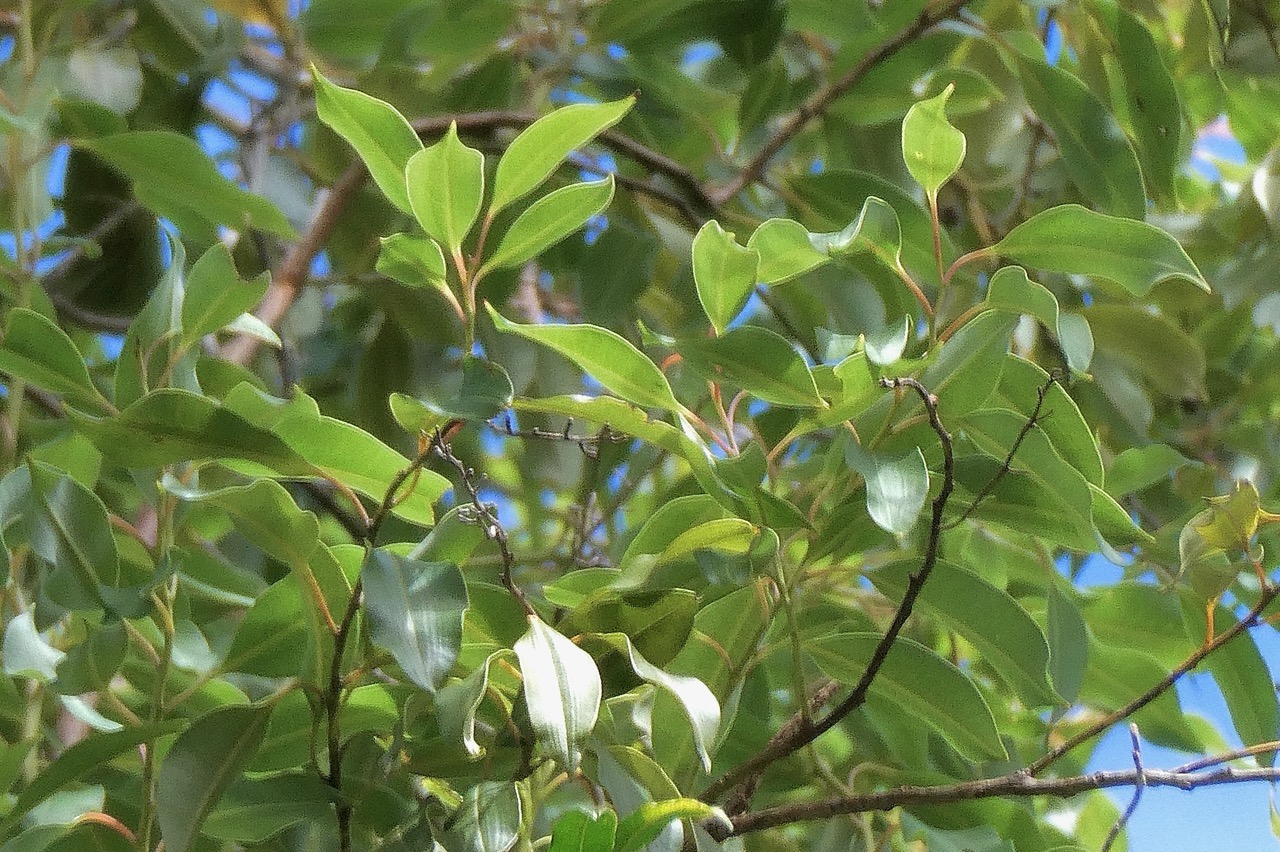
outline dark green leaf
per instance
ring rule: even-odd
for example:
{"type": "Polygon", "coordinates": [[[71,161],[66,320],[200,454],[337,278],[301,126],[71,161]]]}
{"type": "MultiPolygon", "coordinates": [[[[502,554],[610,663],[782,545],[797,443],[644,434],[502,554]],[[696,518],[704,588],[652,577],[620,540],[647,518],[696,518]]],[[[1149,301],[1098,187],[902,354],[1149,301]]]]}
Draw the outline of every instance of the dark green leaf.
{"type": "Polygon", "coordinates": [[[38,387],[63,396],[72,404],[85,405],[97,412],[111,411],[112,407],[93,383],[82,357],[67,334],[47,318],[33,311],[19,308],[9,312],[3,345],[0,349],[0,370],[13,378],[25,380],[38,387]]]}
{"type": "Polygon", "coordinates": [[[678,342],[678,350],[690,366],[712,381],[726,381],[743,389],[756,398],[779,405],[807,408],[825,407],[808,366],[790,342],[776,333],[758,326],[743,325],[714,338],[694,338],[678,342]]]}

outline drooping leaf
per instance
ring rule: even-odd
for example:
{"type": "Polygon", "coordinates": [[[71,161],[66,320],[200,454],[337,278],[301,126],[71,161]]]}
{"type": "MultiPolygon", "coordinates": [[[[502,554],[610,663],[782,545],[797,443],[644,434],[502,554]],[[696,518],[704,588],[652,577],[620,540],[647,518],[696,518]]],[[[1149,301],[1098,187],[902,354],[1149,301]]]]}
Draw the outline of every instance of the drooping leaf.
{"type": "Polygon", "coordinates": [[[520,214],[503,236],[491,255],[485,261],[481,271],[517,266],[536,256],[585,226],[591,218],[602,212],[609,204],[614,194],[614,177],[610,175],[602,180],[573,184],[558,189],[538,199],[520,214]]]}
{"type": "Polygon", "coordinates": [[[1050,208],[1019,224],[992,248],[992,252],[1030,267],[1068,274],[1082,274],[1114,281],[1135,297],[1145,297],[1155,285],[1173,278],[1185,279],[1208,292],[1209,286],[1197,267],[1177,241],[1165,232],[1145,222],[1098,213],[1074,203],[1050,208]]]}
{"type": "Polygon", "coordinates": [[[595,726],[601,697],[601,684],[599,672],[593,659],[568,639],[534,615],[528,617],[529,629],[514,645],[524,680],[525,701],[539,746],[569,772],[575,771],[581,761],[583,745],[595,726]]]}
{"type": "Polygon", "coordinates": [[[492,653],[464,679],[446,684],[437,691],[435,703],[441,734],[453,742],[461,742],[470,757],[481,757],[485,751],[477,741],[475,735],[476,715],[489,687],[489,667],[500,659],[509,655],[510,651],[503,649],[492,653]]]}
{"type": "Polygon", "coordinates": [[[448,849],[460,852],[506,852],[519,841],[522,815],[521,799],[515,784],[510,782],[483,781],[467,789],[448,835],[448,849]]]}
{"type": "Polygon", "coordinates": [[[102,595],[102,587],[119,588],[127,584],[105,506],[93,492],[71,477],[38,462],[29,461],[30,491],[36,514],[26,522],[31,549],[47,562],[70,571],[87,597],[94,599],[102,595]]]}
{"type": "Polygon", "coordinates": [[[409,202],[415,217],[427,234],[455,256],[460,254],[462,244],[479,214],[484,194],[484,158],[482,153],[463,144],[458,137],[455,122],[442,139],[433,145],[415,153],[409,159],[404,170],[409,202]]]}
{"type": "Polygon", "coordinates": [[[724,334],[728,325],[742,309],[755,287],[760,259],[758,251],[738,245],[733,234],[723,230],[717,222],[710,221],[700,229],[693,242],[692,253],[693,274],[699,299],[717,334],[724,334]]]}
{"type": "Polygon", "coordinates": [[[1055,584],[1050,587],[1047,604],[1047,636],[1050,654],[1049,669],[1054,688],[1067,702],[1075,702],[1087,668],[1089,645],[1086,624],[1075,602],[1055,584]]]}
{"type": "Polygon", "coordinates": [[[586,324],[562,325],[517,324],[506,319],[486,303],[489,314],[499,331],[514,333],[561,353],[598,381],[606,388],[624,399],[637,405],[675,411],[681,409],[666,378],[655,364],[629,342],[613,331],[586,324]]]}
{"type": "Polygon", "coordinates": [[[156,794],[157,817],[166,849],[175,852],[187,852],[196,842],[205,819],[254,753],[264,734],[272,709],[270,705],[258,706],[231,706],[219,708],[195,720],[181,733],[161,763],[156,794]]]}
{"type": "Polygon", "coordinates": [[[0,371],[13,378],[25,380],[38,387],[63,396],[73,405],[83,405],[96,412],[111,411],[111,406],[94,384],[90,377],[83,358],[65,332],[41,314],[24,308],[9,311],[3,344],[0,348],[0,371]]]}
{"type": "Polygon", "coordinates": [[[845,458],[850,467],[862,475],[866,485],[866,501],[869,514],[879,527],[896,535],[905,535],[913,528],[927,498],[929,487],[928,467],[920,448],[899,457],[892,457],[868,450],[853,441],[845,444],[845,458]]]}
{"type": "Polygon", "coordinates": [[[614,102],[595,104],[574,104],[560,108],[536,121],[518,135],[507,148],[499,162],[494,180],[494,191],[488,215],[492,216],[539,186],[569,154],[621,119],[636,102],[632,96],[614,102]]]}
{"type": "Polygon", "coordinates": [[[951,83],[938,95],[918,102],[911,107],[902,123],[902,139],[903,157],[910,175],[924,188],[927,196],[936,201],[938,191],[958,170],[965,157],[966,139],[963,133],[950,124],[945,115],[946,102],[955,91],[955,84],[951,83]]]}
{"type": "Polygon", "coordinates": [[[315,86],[317,116],[350,144],[364,162],[376,184],[393,204],[406,214],[412,212],[405,180],[405,169],[411,157],[423,147],[416,133],[405,118],[389,104],[362,92],[334,85],[313,68],[312,73],[315,86]]]}
{"type": "Polygon", "coordinates": [[[432,693],[438,689],[456,661],[462,642],[463,619],[468,606],[466,587],[458,567],[447,563],[426,563],[401,557],[379,548],[371,551],[362,568],[367,612],[372,641],[390,652],[411,681],[432,693]]]}
{"type": "Polygon", "coordinates": [[[221,175],[214,164],[194,140],[169,130],[140,130],[75,141],[77,147],[91,152],[125,175],[131,181],[138,200],[156,213],[195,233],[213,233],[218,224],[238,230],[253,227],[289,240],[295,236],[294,230],[282,213],[265,198],[242,189],[221,175]]]}
{"type": "Polygon", "coordinates": [[[897,213],[891,205],[879,198],[872,196],[866,199],[857,217],[840,232],[827,234],[812,234],[810,238],[814,249],[833,257],[848,257],[867,252],[889,269],[898,269],[901,265],[900,257],[902,241],[902,234],[897,213]]]}

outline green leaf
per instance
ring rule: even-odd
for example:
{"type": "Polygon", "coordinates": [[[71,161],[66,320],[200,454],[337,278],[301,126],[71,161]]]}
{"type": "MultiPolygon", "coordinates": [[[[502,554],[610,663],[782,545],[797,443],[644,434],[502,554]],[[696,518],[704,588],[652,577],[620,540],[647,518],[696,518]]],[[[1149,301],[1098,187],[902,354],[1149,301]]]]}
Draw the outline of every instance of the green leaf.
{"type": "Polygon", "coordinates": [[[717,334],[724,334],[728,325],[741,311],[755,287],[760,257],[755,250],[738,245],[733,234],[723,230],[716,221],[708,221],[693,239],[692,252],[693,273],[699,299],[717,334]]]}
{"type": "Polygon", "coordinates": [[[46,684],[57,677],[56,667],[68,655],[49,644],[35,627],[33,616],[30,612],[24,612],[11,619],[4,630],[3,649],[4,673],[11,677],[31,678],[46,684]]]}
{"type": "Polygon", "coordinates": [[[512,652],[502,649],[492,653],[464,679],[447,683],[436,692],[435,704],[440,732],[447,739],[453,742],[461,742],[469,755],[478,758],[484,754],[484,750],[475,739],[476,714],[489,688],[489,671],[491,666],[500,659],[507,657],[512,652]]]}
{"type": "Polygon", "coordinates": [[[617,101],[599,104],[574,104],[560,108],[534,122],[512,141],[498,163],[494,181],[494,191],[487,216],[492,217],[511,203],[537,188],[572,152],[621,119],[636,102],[632,96],[617,101]]]}
{"type": "Polygon", "coordinates": [[[349,142],[364,162],[375,182],[390,201],[403,212],[412,213],[405,180],[405,169],[411,157],[423,149],[416,133],[405,118],[389,104],[361,92],[336,86],[326,79],[313,66],[317,114],[320,120],[349,142]]]}
{"type": "Polygon", "coordinates": [[[243,767],[257,750],[271,713],[271,706],[232,706],[219,708],[195,720],[178,737],[162,762],[158,778],[156,797],[157,816],[166,851],[185,852],[193,847],[205,820],[226,789],[239,775],[243,767]]]}
{"type": "MultiPolygon", "coordinates": [[[[321,677],[324,658],[321,642],[331,646],[330,633],[317,621],[309,618],[305,588],[295,575],[285,577],[268,587],[254,602],[237,627],[229,649],[221,666],[221,670],[267,677],[321,677]]],[[[335,617],[342,617],[340,609],[335,617]]]]}
{"type": "Polygon", "coordinates": [[[539,255],[544,251],[585,226],[591,218],[602,212],[609,204],[614,194],[614,176],[609,174],[604,180],[572,184],[558,189],[538,199],[520,214],[503,236],[497,247],[482,265],[482,273],[489,270],[517,266],[539,255]]]}
{"type": "Polygon", "coordinates": [[[993,309],[1001,309],[1031,316],[1051,331],[1054,335],[1058,337],[1059,306],[1055,296],[1045,287],[1029,279],[1021,267],[1013,266],[1000,268],[992,277],[988,285],[986,304],[993,309]]]}
{"type": "Polygon", "coordinates": [[[601,697],[601,684],[599,672],[592,657],[535,615],[528,615],[529,629],[515,644],[514,649],[518,657],[524,682],[525,701],[538,744],[568,772],[575,772],[581,760],[583,745],[595,726],[601,697]]]}
{"type": "Polygon", "coordinates": [[[824,408],[826,404],[819,395],[808,365],[790,342],[776,333],[758,326],[743,325],[714,338],[693,338],[680,341],[676,347],[689,366],[711,381],[726,381],[741,388],[761,400],[783,406],[806,408],[824,408]]]}
{"type": "Polygon", "coordinates": [[[694,799],[683,798],[677,799],[644,803],[618,824],[614,852],[637,852],[656,838],[667,824],[677,819],[701,822],[710,819],[715,819],[725,825],[730,825],[727,817],[719,808],[694,799]]]}
{"type": "Polygon", "coordinates": [[[845,444],[845,462],[863,477],[866,485],[866,501],[869,514],[876,524],[886,531],[901,536],[907,534],[914,526],[927,498],[929,487],[928,468],[922,452],[917,446],[914,451],[898,457],[893,457],[867,450],[855,442],[850,441],[845,444]]]}
{"type": "Polygon", "coordinates": [[[572,810],[562,815],[552,827],[551,841],[547,852],[612,852],[618,822],[616,814],[611,810],[606,810],[593,817],[582,811],[572,810]]]}
{"type": "MultiPolygon", "coordinates": [[[[1011,596],[968,569],[949,562],[940,561],[919,595],[919,601],[924,610],[971,643],[981,656],[1013,689],[1027,707],[1059,704],[1061,700],[1048,681],[1050,649],[1044,634],[1024,608],[1011,596]]],[[[911,572],[918,568],[916,563],[907,561],[875,570],[869,576],[876,587],[893,600],[901,599],[911,572]]]]}
{"type": "Polygon", "coordinates": [[[852,257],[862,253],[868,253],[887,268],[896,270],[901,268],[901,255],[902,235],[897,213],[893,207],[878,197],[872,196],[866,199],[857,217],[839,233],[811,234],[811,242],[814,248],[832,257],[852,257]]]}
{"type": "Polygon", "coordinates": [[[1137,156],[1114,117],[1100,100],[1078,79],[1062,67],[1048,65],[1040,58],[1017,56],[1016,66],[1028,102],[1037,116],[1052,132],[1062,156],[1062,162],[1071,180],[1087,199],[1107,212],[1134,220],[1142,220],[1146,211],[1146,194],[1137,156]]]}
{"type": "Polygon", "coordinates": [[[449,850],[459,852],[508,852],[519,840],[522,821],[521,799],[516,786],[513,782],[483,781],[467,789],[447,836],[449,850]]]}
{"type": "Polygon", "coordinates": [[[937,191],[958,171],[965,157],[966,139],[963,133],[950,124],[945,115],[945,104],[955,90],[955,84],[951,83],[937,96],[918,102],[911,107],[902,123],[902,145],[904,161],[913,178],[924,188],[926,195],[936,203],[937,191]]]}
{"type": "Polygon", "coordinates": [[[108,460],[134,469],[155,468],[178,462],[234,458],[253,462],[285,476],[305,476],[314,474],[314,469],[278,437],[254,425],[211,399],[180,389],[160,389],[144,396],[115,417],[99,419],[69,411],[70,418],[108,460]]]}
{"type": "Polygon", "coordinates": [[[24,308],[15,308],[9,312],[3,344],[0,348],[0,371],[16,379],[22,379],[38,387],[63,396],[72,404],[84,405],[97,412],[112,411],[112,406],[92,382],[83,357],[64,331],[43,315],[24,308]]]}
{"type": "Polygon", "coordinates": [[[1209,286],[1194,263],[1178,243],[1165,232],[1144,222],[1097,213],[1079,205],[1069,204],[1050,208],[1021,223],[992,248],[993,253],[1032,267],[1062,273],[1094,276],[1116,282],[1133,296],[1145,297],[1155,285],[1173,278],[1186,279],[1207,292],[1209,286]]]}
{"type": "Polygon", "coordinates": [[[186,720],[174,720],[128,727],[116,732],[100,733],[82,740],[64,751],[41,771],[20,793],[11,808],[0,821],[0,827],[6,835],[20,820],[36,806],[52,795],[107,764],[121,754],[133,750],[143,743],[152,743],[159,738],[183,729],[188,724],[186,720]]]}
{"type": "Polygon", "coordinates": [[[401,393],[393,393],[389,399],[392,414],[400,425],[413,434],[425,433],[429,435],[437,428],[442,428],[452,420],[479,422],[487,421],[511,405],[513,391],[509,375],[499,364],[473,356],[466,356],[462,359],[461,370],[448,370],[438,380],[438,388],[431,398],[417,399],[401,393]]]}
{"type": "Polygon", "coordinates": [[[774,218],[766,221],[756,228],[747,242],[747,249],[756,251],[759,256],[759,263],[756,276],[761,282],[772,285],[783,283],[829,262],[830,257],[813,246],[808,229],[794,220],[774,218]]]}
{"type": "Polygon", "coordinates": [[[505,319],[486,302],[486,307],[498,331],[517,334],[559,352],[597,380],[607,389],[626,400],[641,406],[661,408],[670,411],[678,411],[681,407],[675,399],[668,381],[655,364],[629,342],[613,331],[586,324],[553,325],[518,324],[505,319]]]}
{"type": "Polygon", "coordinates": [[[219,242],[210,247],[195,263],[187,276],[181,309],[182,347],[190,346],[199,342],[205,335],[217,332],[257,305],[267,290],[269,276],[265,273],[248,282],[239,277],[230,253],[226,246],[219,242]]]}
{"type": "Polygon", "coordinates": [[[214,164],[194,140],[166,129],[128,132],[74,141],[77,147],[91,152],[125,175],[132,183],[138,200],[158,215],[170,218],[181,230],[212,235],[217,224],[238,230],[253,228],[287,239],[296,237],[294,230],[282,213],[266,199],[241,189],[220,174],[214,164]]]}
{"type": "Polygon", "coordinates": [[[1012,334],[1019,318],[1002,312],[986,311],[973,318],[942,345],[935,361],[926,368],[921,381],[938,399],[938,407],[944,423],[983,406],[999,385],[1012,334]]]}
{"type": "Polygon", "coordinates": [[[28,461],[33,515],[26,523],[31,549],[45,561],[71,571],[85,595],[91,599],[99,598],[102,586],[119,588],[128,584],[119,559],[106,508],[94,493],[71,477],[38,462],[28,461]]]}
{"type": "Polygon", "coordinates": [[[416,153],[409,159],[404,171],[409,201],[413,214],[425,232],[455,256],[461,256],[461,245],[478,216],[484,197],[484,158],[482,153],[463,144],[459,139],[455,121],[442,139],[435,144],[416,153]]]}
{"type": "Polygon", "coordinates": [[[1121,497],[1169,478],[1175,470],[1189,464],[1189,460],[1172,447],[1164,444],[1153,444],[1142,447],[1128,447],[1116,456],[1106,474],[1106,489],[1114,497],[1121,497]]]}
{"type": "Polygon", "coordinates": [[[427,563],[405,558],[376,548],[367,557],[361,570],[370,632],[373,642],[389,651],[411,681],[433,694],[441,685],[457,659],[462,641],[463,620],[468,604],[465,582],[457,566],[446,563],[427,563]]]}
{"type": "Polygon", "coordinates": [[[164,235],[172,253],[171,261],[142,309],[130,324],[117,359],[114,381],[114,402],[121,408],[131,405],[150,390],[171,386],[198,393],[200,389],[194,371],[194,359],[180,356],[182,309],[185,294],[186,258],[184,244],[167,230],[164,235]]]}
{"type": "MultiPolygon", "coordinates": [[[[871,692],[890,701],[911,719],[923,723],[971,760],[1002,760],[1007,756],[990,709],[976,686],[964,673],[930,650],[909,639],[899,638],[893,645],[879,673],[871,685],[871,692]]],[[[827,675],[843,683],[855,684],[864,672],[872,653],[882,638],[879,633],[838,633],[807,639],[803,645],[827,675]]]]}
{"type": "Polygon", "coordinates": [[[1047,637],[1050,651],[1049,672],[1055,689],[1069,704],[1076,700],[1087,669],[1089,646],[1087,627],[1076,602],[1059,588],[1056,583],[1050,586],[1047,603],[1047,637]]]}
{"type": "Polygon", "coordinates": [[[1088,307],[1084,313],[1097,340],[1100,356],[1105,356],[1108,362],[1121,365],[1156,391],[1176,399],[1204,399],[1206,395],[1207,358],[1200,342],[1184,331],[1167,316],[1152,313],[1136,305],[1105,304],[1088,307]]]}
{"type": "Polygon", "coordinates": [[[439,244],[430,238],[402,233],[380,238],[380,250],[376,264],[376,271],[410,287],[428,286],[442,290],[447,288],[444,283],[447,273],[446,262],[439,244]]]}
{"type": "Polygon", "coordinates": [[[695,677],[669,674],[645,660],[626,633],[598,634],[600,638],[626,656],[635,674],[643,680],[663,690],[674,698],[689,721],[693,733],[694,743],[704,771],[709,773],[711,769],[711,751],[720,727],[721,715],[719,703],[706,685],[695,677]]]}
{"type": "Polygon", "coordinates": [[[904,315],[901,324],[888,323],[878,331],[868,331],[863,334],[863,345],[868,361],[879,367],[891,366],[900,360],[910,339],[911,331],[911,317],[904,315]]]}
{"type": "Polygon", "coordinates": [[[314,773],[294,773],[261,778],[241,779],[231,784],[205,820],[203,834],[220,840],[247,843],[261,843],[299,823],[323,820],[332,809],[336,794],[330,786],[314,773]]]}
{"type": "Polygon", "coordinates": [[[655,564],[661,565],[677,561],[692,555],[699,550],[712,550],[720,553],[742,555],[749,551],[760,532],[759,528],[747,521],[739,518],[720,518],[692,526],[681,533],[656,555],[655,564]]]}

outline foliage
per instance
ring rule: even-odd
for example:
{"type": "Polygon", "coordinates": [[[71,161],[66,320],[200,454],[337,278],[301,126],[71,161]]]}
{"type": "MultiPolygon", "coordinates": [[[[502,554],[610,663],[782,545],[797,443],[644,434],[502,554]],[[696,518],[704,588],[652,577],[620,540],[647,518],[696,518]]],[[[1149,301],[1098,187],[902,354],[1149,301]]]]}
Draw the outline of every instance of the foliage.
{"type": "Polygon", "coordinates": [[[4,64],[4,388],[0,542],[8,559],[0,687],[0,849],[442,849],[448,851],[900,848],[1062,850],[1121,844],[1124,818],[1100,789],[1273,780],[1280,705],[1250,629],[1271,630],[1280,438],[1280,298],[1275,294],[1277,25],[1266,10],[1217,2],[692,0],[509,3],[505,0],[313,0],[297,15],[279,1],[23,2],[3,20],[13,54],[4,64]],[[1173,682],[1199,665],[1221,688],[1235,731],[1220,731],[1180,707],[1173,682]],[[1124,721],[1136,725],[1134,771],[1081,775],[1099,733],[1124,721]],[[1209,757],[1166,772],[1141,765],[1141,739],[1209,757]],[[1105,557],[1122,566],[1115,582],[1081,586],[1084,565],[1105,557]],[[1205,153],[1230,128],[1244,161],[1205,153]]]}

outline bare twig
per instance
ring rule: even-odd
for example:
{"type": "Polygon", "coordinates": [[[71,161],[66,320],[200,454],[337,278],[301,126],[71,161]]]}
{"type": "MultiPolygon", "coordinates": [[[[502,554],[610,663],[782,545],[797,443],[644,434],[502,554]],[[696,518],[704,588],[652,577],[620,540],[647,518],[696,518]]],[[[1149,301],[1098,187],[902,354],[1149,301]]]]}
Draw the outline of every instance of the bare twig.
{"type": "Polygon", "coordinates": [[[1258,622],[1262,613],[1280,593],[1280,586],[1268,586],[1263,588],[1256,603],[1246,616],[1226,631],[1195,651],[1165,677],[1131,702],[1099,719],[1087,728],[1056,747],[1028,766],[1025,772],[1031,776],[1038,775],[1070,751],[1108,729],[1113,725],[1131,716],[1169,690],[1182,676],[1196,667],[1201,661],[1239,636],[1258,622]]]}
{"type": "Polygon", "coordinates": [[[1136,810],[1146,785],[1146,775],[1142,762],[1140,733],[1136,723],[1130,723],[1130,733],[1132,745],[1132,756],[1136,774],[1133,794],[1126,808],[1110,829],[1099,852],[1109,852],[1130,818],[1136,810]]]}
{"type": "Polygon", "coordinates": [[[1017,435],[999,469],[983,487],[961,514],[943,527],[944,531],[954,528],[968,519],[984,500],[988,498],[998,484],[1010,471],[1015,455],[1026,437],[1041,419],[1041,412],[1047,392],[1057,381],[1057,377],[1051,373],[1045,383],[1037,389],[1037,401],[1031,413],[1017,435]]]}
{"type": "Polygon", "coordinates": [[[728,182],[706,192],[715,207],[722,204],[759,178],[772,158],[795,136],[816,118],[824,114],[831,104],[859,82],[871,69],[937,23],[950,17],[965,5],[966,0],[949,0],[934,9],[926,9],[909,25],[872,49],[852,68],[840,77],[814,92],[796,111],[786,118],[751,160],[728,182]]]}
{"type": "MultiPolygon", "coordinates": [[[[939,493],[932,503],[930,529],[920,567],[909,577],[906,590],[891,623],[875,648],[860,679],[848,696],[822,719],[810,722],[806,713],[797,713],[779,730],[760,753],[713,782],[702,794],[704,801],[710,801],[736,784],[738,788],[726,803],[725,809],[730,815],[746,811],[763,770],[772,763],[811,743],[863,704],[892,647],[911,615],[916,601],[937,560],[945,508],[954,486],[954,466],[951,436],[938,417],[936,397],[913,377],[881,379],[881,387],[914,391],[924,403],[930,424],[938,438],[943,452],[943,478],[939,493]]],[[[830,682],[822,687],[810,702],[810,710],[816,710],[833,697],[840,687],[830,682]]]]}
{"type": "Polygon", "coordinates": [[[1224,767],[1211,772],[1187,773],[1167,770],[1135,769],[1099,772],[1061,778],[1037,779],[1021,771],[998,777],[938,786],[909,786],[830,799],[789,804],[738,815],[731,818],[732,831],[720,830],[720,837],[740,835],[799,822],[823,819],[835,816],[892,810],[901,807],[958,803],[998,797],[1069,796],[1100,789],[1135,786],[1141,777],[1144,787],[1170,787],[1187,790],[1213,786],[1260,781],[1273,782],[1280,781],[1280,768],[1247,768],[1224,767]]]}
{"type": "Polygon", "coordinates": [[[590,458],[598,457],[599,445],[607,443],[624,443],[631,440],[631,436],[614,430],[606,423],[599,432],[592,434],[572,434],[573,420],[568,418],[562,431],[543,430],[537,427],[522,430],[516,428],[508,413],[500,425],[493,421],[487,421],[486,425],[500,434],[510,437],[544,440],[577,444],[582,453],[590,458]]]}

